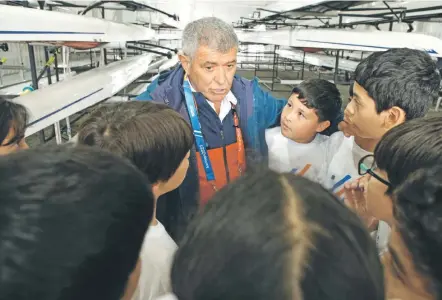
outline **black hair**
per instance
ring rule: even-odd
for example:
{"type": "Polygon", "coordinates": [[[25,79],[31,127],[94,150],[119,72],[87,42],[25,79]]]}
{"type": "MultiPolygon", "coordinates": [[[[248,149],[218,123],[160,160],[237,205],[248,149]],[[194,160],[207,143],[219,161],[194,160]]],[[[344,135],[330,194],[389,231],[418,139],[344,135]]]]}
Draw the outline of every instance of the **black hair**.
{"type": "Polygon", "coordinates": [[[423,51],[404,48],[392,49],[383,52],[375,52],[360,62],[355,71],[355,79],[357,83],[367,91],[369,96],[375,101],[377,114],[394,106],[399,107],[405,111],[407,120],[422,117],[428,112],[429,107],[438,96],[441,77],[436,65],[429,55],[423,51]]]}
{"type": "Polygon", "coordinates": [[[0,141],[3,146],[8,145],[21,141],[25,136],[25,131],[29,116],[27,111],[25,107],[20,104],[9,101],[4,98],[0,96],[0,141]],[[14,136],[9,140],[7,144],[3,145],[3,142],[7,136],[11,127],[14,131],[14,136]]]}
{"type": "Polygon", "coordinates": [[[91,147],[45,146],[30,150],[11,154],[0,158],[0,296],[1,300],[43,299],[47,300],[88,299],[120,299],[125,289],[126,283],[137,262],[145,233],[153,216],[154,200],[150,185],[146,183],[145,176],[126,160],[91,147]]]}
{"type": "Polygon", "coordinates": [[[78,143],[91,146],[97,146],[119,155],[127,158],[147,176],[150,182],[155,183],[168,180],[176,171],[182,161],[193,145],[194,139],[190,125],[176,112],[171,108],[165,105],[153,103],[149,101],[132,101],[103,105],[93,112],[90,116],[81,126],[78,137],[78,143]]]}
{"type": "Polygon", "coordinates": [[[318,184],[305,178],[290,174],[279,174],[266,169],[248,173],[217,193],[190,225],[176,254],[172,269],[172,287],[179,300],[272,299],[284,300],[299,299],[309,300],[324,299],[336,300],[351,299],[384,300],[383,271],[374,242],[359,218],[332,195],[318,184]]]}
{"type": "Polygon", "coordinates": [[[350,83],[349,90],[349,97],[352,98],[353,98],[354,94],[353,95],[354,82],[354,81],[350,83]]]}
{"type": "Polygon", "coordinates": [[[442,214],[442,163],[431,168],[420,169],[409,176],[407,180],[395,191],[395,200],[394,213],[397,221],[399,232],[407,248],[410,253],[415,267],[417,271],[428,279],[430,283],[428,292],[437,297],[434,299],[442,299],[442,260],[440,254],[442,250],[442,238],[441,234],[442,226],[441,220],[442,214]]]}
{"type": "Polygon", "coordinates": [[[389,130],[381,139],[377,145],[374,152],[375,161],[378,167],[386,172],[391,186],[386,193],[390,194],[412,173],[420,168],[430,167],[438,164],[442,164],[442,136],[441,132],[442,124],[442,118],[438,117],[421,118],[405,122],[389,130]]]}
{"type": "Polygon", "coordinates": [[[323,79],[310,79],[302,82],[292,90],[292,94],[297,94],[302,103],[309,108],[315,110],[320,122],[325,121],[330,121],[330,126],[320,134],[330,135],[338,130],[338,125],[342,118],[341,108],[342,106],[342,99],[340,93],[335,84],[323,79]]]}

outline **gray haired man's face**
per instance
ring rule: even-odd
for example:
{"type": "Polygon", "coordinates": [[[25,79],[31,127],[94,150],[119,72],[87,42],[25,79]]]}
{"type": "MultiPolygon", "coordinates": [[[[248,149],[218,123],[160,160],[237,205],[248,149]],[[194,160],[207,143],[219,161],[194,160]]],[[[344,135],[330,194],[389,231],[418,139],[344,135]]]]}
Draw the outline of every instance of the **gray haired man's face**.
{"type": "Polygon", "coordinates": [[[197,50],[193,59],[191,60],[186,57],[180,57],[182,64],[190,79],[193,88],[204,95],[206,99],[216,104],[221,102],[230,90],[232,85],[233,78],[236,72],[237,52],[237,47],[233,48],[226,52],[222,53],[212,49],[207,46],[200,46],[197,50]]]}

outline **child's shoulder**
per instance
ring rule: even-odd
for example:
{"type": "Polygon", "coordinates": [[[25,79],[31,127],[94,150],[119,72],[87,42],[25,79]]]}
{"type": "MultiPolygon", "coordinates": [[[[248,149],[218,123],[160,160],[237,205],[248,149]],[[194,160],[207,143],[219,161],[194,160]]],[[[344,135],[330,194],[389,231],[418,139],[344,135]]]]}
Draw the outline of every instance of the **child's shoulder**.
{"type": "Polygon", "coordinates": [[[350,139],[346,137],[342,131],[338,131],[329,136],[330,140],[330,141],[341,142],[345,140],[346,139],[350,139]]]}
{"type": "Polygon", "coordinates": [[[281,127],[279,126],[271,128],[265,130],[265,131],[266,136],[267,134],[271,135],[275,134],[279,134],[281,131],[281,127]]]}
{"type": "Polygon", "coordinates": [[[273,141],[273,139],[279,136],[282,136],[281,131],[281,127],[277,126],[279,127],[276,127],[268,129],[265,130],[265,136],[266,142],[267,144],[273,141]]]}
{"type": "Polygon", "coordinates": [[[347,137],[342,133],[344,132],[338,131],[340,132],[333,133],[329,138],[324,144],[326,144],[328,160],[329,164],[333,158],[339,153],[343,151],[345,152],[347,147],[351,151],[351,148],[353,137],[347,137]]]}
{"type": "Polygon", "coordinates": [[[354,140],[354,137],[346,137],[343,132],[339,131],[334,133],[329,137],[327,143],[330,149],[335,150],[337,150],[343,144],[353,145],[352,144],[354,140]]]}

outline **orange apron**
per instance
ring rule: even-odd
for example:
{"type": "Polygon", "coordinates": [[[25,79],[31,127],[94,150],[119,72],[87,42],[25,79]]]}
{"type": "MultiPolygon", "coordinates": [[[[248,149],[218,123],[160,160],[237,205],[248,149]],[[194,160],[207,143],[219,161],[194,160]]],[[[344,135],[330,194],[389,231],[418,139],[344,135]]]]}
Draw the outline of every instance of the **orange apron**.
{"type": "Polygon", "coordinates": [[[206,148],[205,143],[197,113],[197,106],[186,75],[183,85],[186,102],[195,139],[198,171],[199,175],[200,197],[200,206],[204,206],[216,192],[224,186],[230,181],[235,179],[242,175],[246,168],[245,151],[244,143],[241,130],[239,124],[239,119],[237,114],[235,105],[231,103],[232,106],[233,118],[236,134],[236,142],[230,145],[208,150],[206,148]]]}

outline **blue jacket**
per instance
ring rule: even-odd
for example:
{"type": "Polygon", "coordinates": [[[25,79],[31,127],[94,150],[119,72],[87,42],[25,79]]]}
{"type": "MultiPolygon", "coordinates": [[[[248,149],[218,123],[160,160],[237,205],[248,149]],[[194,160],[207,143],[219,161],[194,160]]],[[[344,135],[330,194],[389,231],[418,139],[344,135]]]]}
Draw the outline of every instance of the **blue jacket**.
{"type": "MultiPolygon", "coordinates": [[[[238,101],[236,109],[238,114],[246,151],[248,166],[264,161],[267,155],[267,148],[265,140],[265,129],[272,127],[279,124],[280,115],[287,100],[277,99],[261,89],[256,79],[251,81],[235,75],[231,90],[238,101]]],[[[176,239],[181,235],[180,229],[184,230],[186,224],[198,207],[199,189],[198,172],[196,162],[195,149],[191,153],[189,170],[183,183],[177,190],[165,195],[168,199],[158,199],[157,217],[166,227],[171,235],[176,239]],[[160,205],[168,206],[161,209],[160,205]]],[[[168,105],[181,114],[184,118],[190,122],[185,102],[183,87],[184,69],[179,65],[174,69],[161,75],[149,85],[146,91],[138,96],[135,100],[148,100],[168,105]]],[[[221,122],[215,111],[209,105],[202,94],[194,93],[198,108],[198,112],[203,134],[205,138],[207,149],[216,148],[236,142],[236,136],[231,113],[221,122]],[[223,130],[223,140],[221,136],[221,130],[223,130]]]]}

